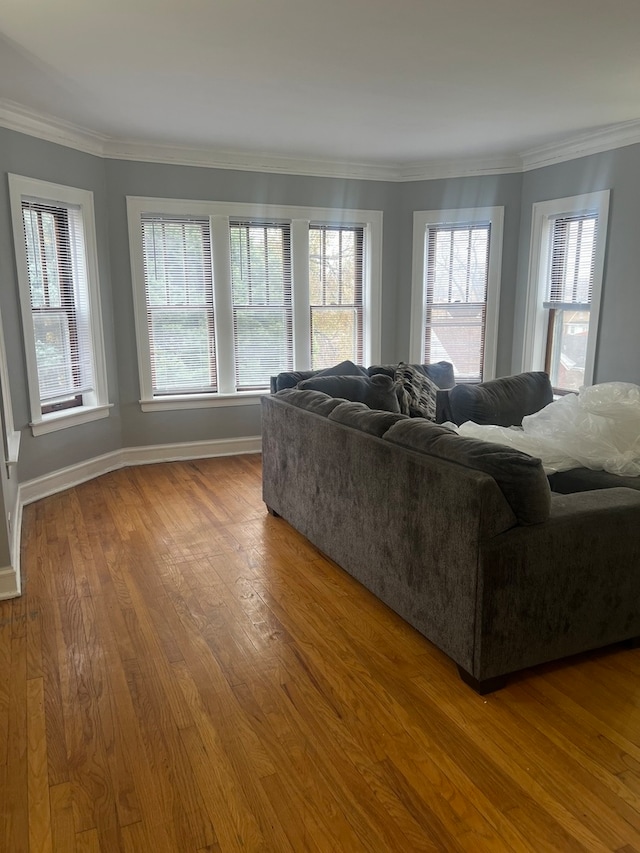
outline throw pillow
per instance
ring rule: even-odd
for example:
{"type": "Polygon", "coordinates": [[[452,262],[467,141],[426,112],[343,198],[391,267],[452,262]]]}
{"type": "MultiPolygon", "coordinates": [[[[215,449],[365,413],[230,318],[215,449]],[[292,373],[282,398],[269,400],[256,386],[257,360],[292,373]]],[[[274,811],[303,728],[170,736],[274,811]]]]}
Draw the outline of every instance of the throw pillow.
{"type": "Polygon", "coordinates": [[[389,377],[383,376],[375,376],[370,378],[365,376],[328,376],[316,376],[299,383],[297,388],[301,390],[312,390],[321,391],[332,397],[358,402],[365,403],[369,408],[393,412],[399,412],[400,410],[393,380],[389,377]]]}
{"type": "Polygon", "coordinates": [[[400,407],[402,412],[414,416],[420,416],[432,421],[436,420],[437,385],[425,374],[411,365],[401,362],[395,372],[395,380],[404,393],[400,407]]]}
{"type": "Polygon", "coordinates": [[[368,376],[367,372],[365,368],[357,365],[348,359],[336,365],[315,372],[315,376],[368,376]]]}

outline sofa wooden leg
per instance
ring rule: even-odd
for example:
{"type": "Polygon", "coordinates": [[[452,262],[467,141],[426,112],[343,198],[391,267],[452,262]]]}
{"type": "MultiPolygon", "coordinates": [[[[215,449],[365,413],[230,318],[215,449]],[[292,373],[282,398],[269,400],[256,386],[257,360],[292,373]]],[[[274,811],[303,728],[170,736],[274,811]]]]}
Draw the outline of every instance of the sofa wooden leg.
{"type": "Polygon", "coordinates": [[[480,695],[485,695],[502,688],[506,685],[508,676],[504,675],[496,676],[491,678],[480,680],[474,677],[460,666],[458,664],[458,672],[462,681],[469,686],[480,695]]]}
{"type": "Polygon", "coordinates": [[[269,514],[275,518],[280,518],[281,516],[277,512],[267,505],[267,510],[269,514]]]}

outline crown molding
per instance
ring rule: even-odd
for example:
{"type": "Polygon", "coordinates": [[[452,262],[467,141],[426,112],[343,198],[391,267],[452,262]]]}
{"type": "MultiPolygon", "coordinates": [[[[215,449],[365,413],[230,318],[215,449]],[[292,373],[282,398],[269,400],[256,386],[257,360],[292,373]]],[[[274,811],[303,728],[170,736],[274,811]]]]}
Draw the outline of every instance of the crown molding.
{"type": "Polygon", "coordinates": [[[521,153],[523,171],[529,171],[562,162],[635,144],[640,142],[640,119],[613,125],[577,135],[563,141],[550,143],[546,145],[529,149],[521,153]]]}
{"type": "Polygon", "coordinates": [[[364,163],[344,161],[285,157],[266,153],[241,153],[202,147],[175,146],[110,137],[33,110],[6,99],[0,99],[0,126],[102,158],[119,160],[327,178],[404,182],[489,175],[520,173],[640,142],[640,120],[616,124],[509,155],[494,157],[442,160],[408,163],[364,163]]]}
{"type": "Polygon", "coordinates": [[[211,149],[121,140],[109,140],[105,145],[103,156],[114,159],[222,169],[345,179],[392,181],[397,180],[395,167],[381,164],[285,157],[266,153],[243,153],[211,149]]]}

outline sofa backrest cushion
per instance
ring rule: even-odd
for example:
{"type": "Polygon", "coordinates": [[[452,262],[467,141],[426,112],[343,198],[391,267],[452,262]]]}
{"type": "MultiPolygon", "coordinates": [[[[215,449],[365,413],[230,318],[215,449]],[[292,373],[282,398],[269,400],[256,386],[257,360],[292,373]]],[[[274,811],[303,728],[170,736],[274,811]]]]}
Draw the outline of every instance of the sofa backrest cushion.
{"type": "Polygon", "coordinates": [[[446,427],[421,419],[410,419],[397,422],[383,435],[385,439],[420,452],[487,473],[494,478],[520,524],[527,525],[540,523],[548,519],[551,505],[551,494],[549,484],[540,459],[507,447],[461,436],[446,427]]]}
{"type": "Polygon", "coordinates": [[[322,392],[315,390],[300,390],[296,388],[287,388],[276,393],[275,396],[299,408],[305,409],[320,415],[327,416],[343,401],[332,397],[322,392]]]}
{"type": "Polygon", "coordinates": [[[554,399],[549,376],[543,371],[534,371],[497,379],[474,385],[458,384],[448,392],[449,411],[452,421],[458,425],[468,421],[483,425],[490,424],[502,426],[521,426],[523,417],[540,410],[554,399]]]}
{"type": "Polygon", "coordinates": [[[366,368],[360,366],[349,360],[346,360],[338,364],[321,370],[295,371],[287,371],[279,373],[276,377],[271,377],[271,389],[272,393],[288,388],[296,387],[299,382],[318,376],[368,376],[366,368]]]}
{"type": "Polygon", "coordinates": [[[382,437],[389,428],[400,419],[406,419],[408,416],[399,413],[375,410],[370,409],[366,404],[357,402],[343,401],[329,415],[329,419],[379,437],[382,437]]]}
{"type": "Polygon", "coordinates": [[[299,383],[297,388],[301,390],[312,390],[321,391],[333,397],[351,401],[365,403],[369,408],[383,410],[391,412],[401,412],[393,380],[389,377],[381,375],[372,377],[362,376],[326,376],[315,376],[299,383]]]}
{"type": "MultiPolygon", "coordinates": [[[[420,371],[430,378],[440,389],[449,389],[455,387],[455,379],[453,366],[450,362],[444,361],[430,364],[412,364],[410,366],[420,371]]],[[[389,376],[393,378],[398,367],[398,364],[390,365],[374,365],[367,368],[367,373],[371,376],[380,374],[389,376]]]]}

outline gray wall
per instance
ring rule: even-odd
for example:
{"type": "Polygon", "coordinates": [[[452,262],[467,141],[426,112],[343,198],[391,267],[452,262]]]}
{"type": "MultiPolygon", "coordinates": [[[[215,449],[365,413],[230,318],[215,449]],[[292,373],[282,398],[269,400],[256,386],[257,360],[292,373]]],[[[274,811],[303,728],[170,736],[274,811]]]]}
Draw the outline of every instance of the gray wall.
{"type": "Polygon", "coordinates": [[[18,477],[22,481],[75,464],[121,447],[122,442],[119,406],[119,397],[109,265],[109,238],[107,222],[107,203],[104,161],[72,149],[0,128],[0,307],[4,330],[16,430],[21,430],[21,442],[18,477]],[[94,195],[102,314],[104,324],[107,371],[110,401],[114,404],[109,418],[36,437],[32,436],[28,425],[30,417],[11,219],[7,173],[12,173],[92,191],[94,195]]]}
{"type": "Polygon", "coordinates": [[[599,330],[593,383],[618,380],[640,384],[640,336],[637,329],[640,315],[640,145],[637,144],[524,173],[522,189],[522,204],[514,326],[513,370],[521,370],[526,303],[526,296],[533,203],[607,189],[611,191],[599,330]]]}
{"type": "Polygon", "coordinates": [[[412,219],[414,210],[504,205],[505,213],[497,371],[500,376],[520,370],[532,202],[604,188],[612,188],[607,256],[595,381],[619,379],[640,383],[640,359],[636,326],[640,311],[640,288],[637,283],[640,255],[636,210],[640,195],[640,146],[633,146],[521,174],[485,176],[400,183],[304,177],[110,160],[106,160],[0,128],[0,307],[3,318],[16,428],[23,432],[18,479],[22,482],[120,448],[257,435],[260,430],[258,405],[166,412],[141,413],[134,322],[125,196],[134,195],[309,206],[383,210],[382,331],[382,361],[392,362],[408,358],[411,295],[412,219]],[[110,401],[114,404],[109,418],[33,438],[28,427],[29,412],[6,173],[10,172],[86,189],[94,193],[110,401]]]}

